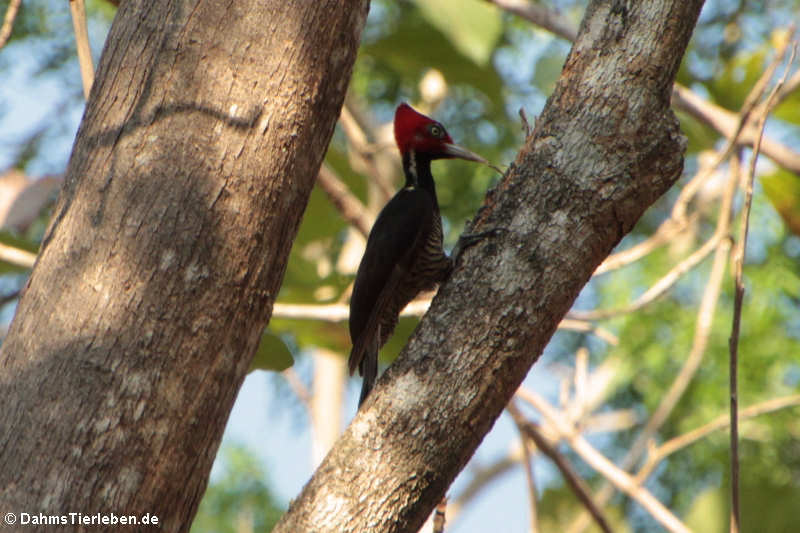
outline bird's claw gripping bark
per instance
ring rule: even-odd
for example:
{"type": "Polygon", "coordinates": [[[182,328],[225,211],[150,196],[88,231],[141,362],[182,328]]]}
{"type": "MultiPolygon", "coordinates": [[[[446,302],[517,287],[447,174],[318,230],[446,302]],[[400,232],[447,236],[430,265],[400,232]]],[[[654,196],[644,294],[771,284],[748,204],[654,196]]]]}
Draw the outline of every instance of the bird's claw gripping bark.
{"type": "Polygon", "coordinates": [[[494,228],[489,230],[468,234],[462,234],[456,244],[451,255],[454,264],[457,262],[461,254],[468,248],[476,244],[485,238],[497,236],[508,232],[507,228],[494,228]]]}

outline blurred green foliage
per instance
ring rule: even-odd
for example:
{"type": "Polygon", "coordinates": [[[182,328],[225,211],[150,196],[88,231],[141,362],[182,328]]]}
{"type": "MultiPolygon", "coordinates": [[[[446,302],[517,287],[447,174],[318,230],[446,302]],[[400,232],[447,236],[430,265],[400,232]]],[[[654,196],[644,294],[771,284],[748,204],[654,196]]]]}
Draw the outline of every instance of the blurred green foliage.
{"type": "Polygon", "coordinates": [[[262,334],[260,342],[252,361],[250,371],[259,370],[283,371],[293,365],[293,358],[290,349],[282,339],[277,335],[265,330],[262,334]]]}
{"type": "MultiPolygon", "coordinates": [[[[518,111],[522,106],[531,119],[540,112],[557,79],[570,45],[480,0],[398,1],[374,0],[351,85],[351,101],[376,124],[389,122],[397,102],[424,103],[421,81],[435,69],[446,80],[446,96],[429,108],[457,141],[498,164],[510,164],[524,138],[518,111]]],[[[745,270],[746,292],[740,346],[740,406],[799,391],[800,383],[800,178],[764,159],[760,161],[745,270]]],[[[691,349],[699,301],[708,276],[709,260],[687,275],[665,296],[642,311],[603,323],[621,340],[617,346],[608,346],[587,335],[558,335],[547,352],[568,354],[580,345],[590,346],[592,365],[611,358],[619,363],[608,408],[632,408],[644,418],[656,407],[691,349]]],[[[0,163],[34,173],[64,168],[69,153],[64,131],[74,134],[74,123],[64,126],[82,105],[68,9],[53,0],[24,1],[10,44],[0,54],[0,71],[11,72],[25,56],[32,64],[21,76],[30,84],[58,82],[46,121],[19,126],[12,143],[6,136],[0,163]]],[[[800,11],[798,0],[708,0],[679,75],[680,82],[718,105],[735,113],[775,52],[774,46],[800,11]]],[[[800,427],[797,408],[749,421],[742,426],[742,500],[745,531],[784,533],[795,527],[793,502],[800,501],[800,427]]],[[[726,432],[719,432],[671,456],[652,476],[647,487],[699,532],[727,530],[728,442],[726,432]]],[[[279,300],[296,303],[345,303],[353,273],[337,266],[348,238],[347,225],[320,190],[314,190],[290,258],[279,300]]],[[[234,531],[238,521],[250,521],[258,531],[268,530],[277,512],[259,465],[242,449],[226,454],[227,472],[211,483],[192,531],[234,531]]],[[[698,427],[728,410],[728,351],[733,295],[729,275],[725,282],[702,367],[660,433],[662,440],[698,427]]],[[[690,208],[701,212],[701,220],[688,234],[633,265],[592,280],[578,301],[581,307],[619,307],[632,301],[713,234],[719,203],[696,201],[690,208]]],[[[315,347],[326,347],[346,355],[351,344],[345,323],[274,318],[266,335],[258,368],[283,368],[315,347]]],[[[491,169],[460,162],[443,162],[433,167],[450,246],[498,177],[491,169]]],[[[620,246],[621,250],[648,237],[667,216],[678,191],[698,165],[697,156],[724,143],[716,131],[684,113],[678,114],[689,141],[685,176],[667,196],[652,207],[620,246]]],[[[362,201],[373,206],[367,176],[352,168],[346,135],[338,128],[325,161],[362,201]]],[[[541,486],[543,523],[555,530],[566,525],[579,506],[571,493],[558,479],[541,486]]],[[[800,153],[800,92],[784,100],[768,124],[767,133],[800,153]]],[[[658,527],[638,506],[619,496],[608,512],[620,531],[654,531],[658,527]]],[[[115,11],[106,1],[89,1],[92,35],[103,35],[115,11]]],[[[638,429],[604,437],[599,446],[611,459],[622,456],[638,429]]],[[[394,338],[381,353],[387,362],[397,354],[417,321],[403,318],[394,338]]],[[[1,234],[0,241],[35,251],[42,231],[24,235],[1,234]]],[[[585,2],[573,0],[556,3],[561,15],[578,26],[585,2]]],[[[20,287],[24,279],[0,264],[0,295],[20,287]]],[[[0,92],[0,120],[9,113],[15,101],[8,92],[0,92]]],[[[583,467],[592,485],[602,479],[583,467]]],[[[94,41],[96,58],[102,43],[94,41]]],[[[1,316],[10,320],[9,306],[1,316]]]]}
{"type": "Polygon", "coordinates": [[[267,477],[257,457],[246,449],[235,445],[222,448],[221,472],[219,476],[212,475],[212,480],[200,505],[190,533],[228,533],[263,532],[271,530],[283,512],[276,500],[267,482],[267,477]]]}

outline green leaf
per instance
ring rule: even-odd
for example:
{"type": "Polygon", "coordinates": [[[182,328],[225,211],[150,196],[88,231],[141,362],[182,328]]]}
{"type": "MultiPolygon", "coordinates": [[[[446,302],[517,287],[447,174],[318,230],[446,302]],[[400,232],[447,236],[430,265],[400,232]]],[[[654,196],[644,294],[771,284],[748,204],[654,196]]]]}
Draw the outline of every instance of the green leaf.
{"type": "Polygon", "coordinates": [[[427,21],[447,36],[457,50],[480,66],[485,67],[489,63],[491,56],[502,33],[502,23],[499,10],[491,7],[486,3],[473,0],[438,0],[434,2],[417,0],[416,4],[427,21]]]}
{"type": "Polygon", "coordinates": [[[287,346],[280,337],[265,330],[262,336],[257,350],[252,362],[250,371],[257,370],[282,371],[292,366],[294,362],[291,352],[287,346]]]}
{"type": "Polygon", "coordinates": [[[768,55],[769,49],[768,45],[763,45],[752,52],[743,52],[738,54],[726,63],[721,74],[713,79],[707,86],[715,102],[729,110],[739,110],[747,96],[763,72],[768,55]]]}
{"type": "Polygon", "coordinates": [[[362,58],[369,57],[372,65],[373,72],[387,71],[395,74],[398,79],[407,80],[419,80],[429,69],[434,68],[441,72],[449,84],[460,84],[471,86],[486,95],[488,102],[498,104],[503,101],[503,86],[497,73],[489,63],[482,65],[461,51],[449,37],[438,27],[431,24],[416,8],[405,12],[394,31],[373,43],[362,46],[361,51],[362,58]]]}
{"type": "Polygon", "coordinates": [[[800,124],[800,91],[794,91],[775,109],[773,116],[782,120],[796,124],[800,124]]]}
{"type": "Polygon", "coordinates": [[[786,224],[790,231],[796,235],[800,235],[800,177],[799,177],[788,171],[781,169],[776,172],[767,176],[761,176],[760,180],[767,197],[786,224]]]}
{"type": "Polygon", "coordinates": [[[202,499],[195,519],[191,526],[191,533],[237,533],[243,531],[269,531],[274,527],[283,511],[283,507],[270,485],[267,472],[255,453],[241,445],[224,444],[217,459],[220,475],[213,475],[202,499]]]}
{"type": "Polygon", "coordinates": [[[688,139],[689,143],[686,151],[690,154],[695,154],[701,151],[712,149],[719,138],[719,134],[713,129],[704,123],[699,121],[687,113],[678,111],[676,114],[680,121],[681,129],[688,139]]]}
{"type": "Polygon", "coordinates": [[[686,523],[690,527],[692,531],[701,531],[711,533],[717,532],[721,533],[726,530],[727,522],[726,518],[728,513],[726,495],[721,489],[715,487],[707,489],[699,494],[696,498],[685,519],[686,523]]]}

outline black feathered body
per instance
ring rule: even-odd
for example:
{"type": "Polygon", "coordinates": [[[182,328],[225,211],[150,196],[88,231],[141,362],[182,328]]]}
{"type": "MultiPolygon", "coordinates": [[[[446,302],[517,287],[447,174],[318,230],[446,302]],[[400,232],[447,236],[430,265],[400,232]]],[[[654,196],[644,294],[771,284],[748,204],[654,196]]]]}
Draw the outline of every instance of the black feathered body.
{"type": "Polygon", "coordinates": [[[349,361],[350,373],[357,368],[364,378],[359,405],[371,391],[377,374],[378,351],[394,332],[401,310],[422,291],[430,290],[448,277],[452,268],[451,259],[443,252],[443,237],[441,219],[433,179],[430,173],[430,160],[412,152],[403,158],[407,185],[397,193],[381,211],[369,235],[365,252],[357,273],[350,304],[350,333],[353,345],[349,361]]]}

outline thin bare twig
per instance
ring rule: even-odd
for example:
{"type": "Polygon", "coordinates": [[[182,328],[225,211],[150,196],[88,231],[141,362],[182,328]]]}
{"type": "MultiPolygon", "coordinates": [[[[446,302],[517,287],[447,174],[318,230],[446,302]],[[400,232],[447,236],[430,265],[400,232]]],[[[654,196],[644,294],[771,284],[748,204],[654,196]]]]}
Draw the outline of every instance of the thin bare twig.
{"type": "Polygon", "coordinates": [[[339,122],[352,148],[366,167],[367,171],[385,199],[391,198],[394,194],[394,187],[390,180],[382,174],[375,162],[374,158],[375,152],[374,145],[370,144],[369,137],[357,120],[349,102],[345,102],[341,112],[339,122]]]}
{"type": "Polygon", "coordinates": [[[24,250],[0,243],[0,260],[20,267],[30,269],[34,266],[36,258],[36,254],[24,250]]]}
{"type": "Polygon", "coordinates": [[[21,290],[16,290],[0,297],[0,308],[13,301],[19,298],[20,294],[21,294],[21,290]]]}
{"type": "MultiPolygon", "coordinates": [[[[464,507],[478,494],[481,489],[510,470],[524,459],[523,444],[518,442],[504,456],[487,466],[473,466],[470,471],[472,477],[469,483],[448,506],[448,516],[453,522],[464,507]]],[[[577,410],[572,409],[567,411],[566,415],[572,417],[575,412],[590,412],[601,404],[604,390],[615,373],[614,365],[607,360],[591,373],[587,373],[585,378],[575,378],[583,384],[576,387],[576,401],[581,402],[581,408],[577,410]]],[[[585,433],[617,431],[629,429],[636,423],[635,413],[630,409],[623,409],[570,419],[585,433]]],[[[558,434],[547,426],[542,426],[539,431],[549,442],[558,438],[558,434]]],[[[530,451],[532,456],[539,452],[536,448],[530,451]]]]}
{"type": "MultiPolygon", "coordinates": [[[[752,145],[754,130],[747,120],[737,127],[736,115],[703,99],[684,86],[675,83],[673,90],[673,103],[677,109],[684,111],[712,127],[719,133],[738,144],[752,145]]],[[[572,43],[577,35],[577,28],[574,24],[543,4],[526,0],[485,0],[504,10],[514,14],[572,43]]],[[[765,137],[761,151],[782,166],[800,174],[800,155],[785,145],[765,137]]],[[[800,85],[800,72],[797,72],[785,86],[785,90],[779,93],[779,100],[783,99],[800,85]]],[[[725,161],[730,154],[730,147],[721,154],[719,162],[725,161]]],[[[787,43],[795,30],[791,28],[788,33],[787,43]]],[[[708,176],[704,176],[698,183],[702,184],[708,176]]],[[[697,189],[690,188],[687,192],[695,193],[697,189]]],[[[752,101],[756,102],[760,101],[760,96],[752,101]]]]}
{"type": "Polygon", "coordinates": [[[486,486],[494,480],[510,471],[519,464],[523,457],[522,444],[514,447],[505,455],[488,466],[481,466],[477,467],[473,465],[470,469],[471,479],[469,483],[448,506],[448,512],[451,522],[455,521],[461,510],[479,494],[482,488],[486,486]]]}
{"type": "Polygon", "coordinates": [[[553,10],[540,3],[535,3],[524,0],[486,0],[486,1],[499,7],[504,10],[517,15],[539,26],[568,41],[574,41],[577,36],[577,29],[572,22],[566,19],[553,10]]]}
{"type": "Polygon", "coordinates": [[[559,438],[563,438],[583,460],[607,479],[616,487],[643,506],[652,516],[668,530],[675,533],[690,533],[689,529],[645,488],[638,485],[633,477],[623,470],[617,467],[583,438],[577,428],[569,422],[567,417],[538,394],[521,386],[517,392],[517,396],[527,402],[539,411],[545,419],[550,427],[558,433],[559,438]]]}
{"type": "Polygon", "coordinates": [[[738,430],[738,346],[744,293],[743,274],[743,266],[749,227],[749,217],[752,201],[755,170],[766,120],[773,107],[776,95],[787,78],[789,70],[794,60],[795,50],[793,46],[790,59],[783,75],[769,95],[757,120],[757,133],[745,180],[745,196],[741,219],[740,238],[733,253],[735,286],[732,332],[729,340],[730,360],[730,401],[731,493],[731,514],[730,529],[731,533],[738,533],[740,522],[738,430]]]}
{"type": "Polygon", "coordinates": [[[286,380],[298,398],[305,407],[310,415],[312,411],[312,405],[311,394],[309,390],[299,377],[296,371],[292,366],[281,373],[286,380]]]}
{"type": "MultiPolygon", "coordinates": [[[[783,85],[776,95],[775,106],[779,105],[787,97],[800,87],[800,70],[797,70],[783,85]]],[[[762,142],[766,145],[767,138],[762,142]]]]}
{"type": "MultiPolygon", "coordinates": [[[[643,484],[660,462],[670,455],[696,442],[714,432],[729,427],[731,419],[729,414],[725,414],[700,427],[671,439],[648,451],[647,459],[635,476],[638,483],[643,484]]],[[[739,412],[738,421],[741,421],[786,408],[800,406],[800,394],[771,399],[751,406],[739,412]]]]}
{"type": "Polygon", "coordinates": [[[84,0],[70,0],[70,9],[72,17],[78,56],[83,85],[85,99],[88,99],[94,79],[94,68],[89,41],[86,12],[84,0]]]}
{"type": "Polygon", "coordinates": [[[596,276],[610,271],[615,270],[639,260],[647,255],[659,247],[671,241],[678,235],[693,225],[695,221],[699,218],[697,214],[694,214],[680,220],[675,220],[671,218],[666,219],[653,234],[645,240],[625,250],[611,254],[598,266],[593,275],[596,276]]]}
{"type": "Polygon", "coordinates": [[[567,458],[554,447],[547,440],[541,433],[535,424],[528,422],[521,427],[525,433],[536,445],[539,450],[553,461],[572,490],[591,515],[595,520],[599,528],[605,532],[610,533],[612,530],[605,516],[602,511],[591,498],[591,493],[590,489],[583,479],[579,476],[567,458]]]}
{"type": "MultiPolygon", "coordinates": [[[[697,94],[685,87],[675,83],[673,87],[672,98],[673,104],[678,108],[710,126],[725,137],[730,138],[734,135],[737,123],[737,114],[732,112],[704,99],[697,94]]],[[[771,138],[765,137],[762,141],[762,152],[782,167],[796,173],[800,173],[800,155],[788,146],[771,138]]],[[[752,147],[757,130],[751,120],[743,129],[737,143],[752,147]]],[[[800,72],[797,73],[798,83],[800,83],[800,72]]]]}
{"type": "Polygon", "coordinates": [[[533,133],[533,128],[528,120],[527,115],[524,108],[520,107],[518,113],[522,122],[522,131],[526,134],[526,139],[533,133]]]}
{"type": "Polygon", "coordinates": [[[558,468],[565,480],[576,496],[593,517],[601,530],[608,533],[612,531],[606,518],[602,511],[591,498],[591,492],[587,484],[577,473],[567,458],[556,449],[541,432],[539,426],[527,420],[512,401],[507,408],[520,432],[534,443],[538,449],[552,461],[558,468]]]}
{"type": "Polygon", "coordinates": [[[572,310],[566,315],[570,318],[582,320],[600,320],[633,312],[640,309],[653,302],[675,284],[682,276],[702,262],[717,246],[721,237],[715,234],[701,247],[674,267],[631,304],[620,308],[612,309],[580,310],[572,310]]]}
{"type": "Polygon", "coordinates": [[[613,346],[618,345],[619,341],[618,337],[606,329],[595,325],[590,322],[586,321],[564,318],[558,326],[561,329],[574,331],[591,333],[613,346]]]}
{"type": "Polygon", "coordinates": [[[748,94],[739,111],[736,126],[728,137],[724,148],[717,152],[717,156],[713,164],[706,168],[705,172],[700,173],[688,184],[682,189],[672,211],[672,217],[678,219],[685,216],[686,209],[690,200],[724,160],[729,158],[738,144],[740,136],[750,120],[751,114],[760,101],[778,66],[783,62],[788,45],[788,41],[779,49],[775,57],[767,67],[748,94]]]}
{"type": "Polygon", "coordinates": [[[2,27],[0,27],[0,48],[4,47],[8,41],[12,33],[13,25],[21,3],[21,0],[10,0],[3,22],[2,27]]]}
{"type": "Polygon", "coordinates": [[[530,533],[538,533],[537,491],[532,466],[532,456],[528,444],[527,433],[523,426],[527,422],[523,415],[512,400],[506,408],[515,424],[521,436],[523,456],[522,462],[527,484],[529,500],[530,514],[530,533]]]}
{"type": "MultiPolygon", "coordinates": [[[[349,316],[349,306],[343,303],[325,304],[292,304],[276,302],[273,307],[272,317],[277,318],[303,319],[310,320],[320,320],[330,322],[341,322],[347,320],[349,316]]],[[[430,299],[418,299],[413,301],[401,311],[401,316],[422,316],[427,310],[430,305],[430,299]]]]}
{"type": "Polygon", "coordinates": [[[318,175],[317,184],[325,191],[332,203],[339,211],[345,220],[352,225],[364,236],[368,236],[373,220],[366,207],[350,190],[345,183],[341,181],[334,171],[323,163],[318,175]]]}
{"type": "MultiPolygon", "coordinates": [[[[714,257],[708,282],[704,291],[698,312],[692,347],[686,360],[667,391],[620,463],[620,468],[628,472],[646,451],[649,442],[671,413],[695,375],[703,359],[709,336],[720,292],[726,264],[731,245],[729,231],[733,200],[736,188],[739,182],[738,157],[733,157],[731,164],[731,170],[721,201],[715,234],[720,238],[714,257]]],[[[605,505],[614,493],[613,485],[607,483],[597,492],[596,499],[600,505],[605,505]]],[[[589,523],[589,516],[582,512],[571,525],[568,531],[572,533],[585,529],[589,523]]]]}

